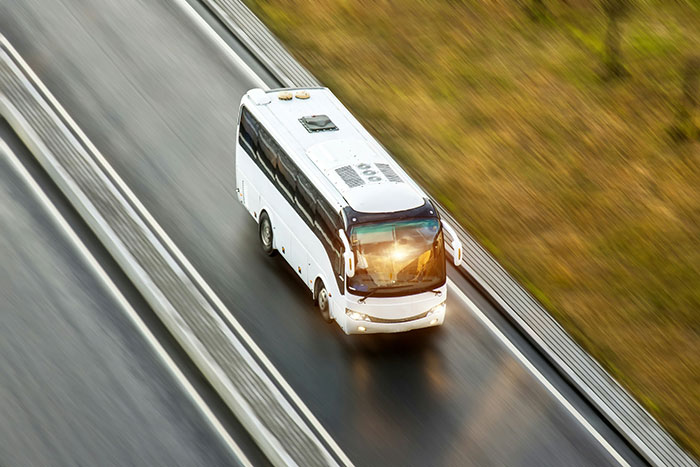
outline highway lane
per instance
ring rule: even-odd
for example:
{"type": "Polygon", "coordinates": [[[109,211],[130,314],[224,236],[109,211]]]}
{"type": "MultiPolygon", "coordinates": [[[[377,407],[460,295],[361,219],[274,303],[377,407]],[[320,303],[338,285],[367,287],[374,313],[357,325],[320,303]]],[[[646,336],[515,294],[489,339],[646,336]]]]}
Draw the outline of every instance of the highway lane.
{"type": "MultiPolygon", "coordinates": [[[[96,2],[23,0],[0,10],[0,30],[9,38],[240,321],[349,456],[360,465],[387,463],[406,465],[446,464],[571,465],[603,465],[613,463],[609,454],[471,313],[454,293],[449,296],[447,325],[434,335],[348,338],[314,314],[310,299],[293,272],[279,258],[268,260],[257,247],[255,225],[234,198],[233,137],[238,99],[254,83],[233,63],[229,61],[177,6],[169,2],[96,2]]],[[[637,462],[624,443],[567,387],[462,278],[453,278],[478,303],[625,458],[637,462]]]]}
{"type": "MultiPolygon", "coordinates": [[[[105,282],[99,276],[12,163],[7,148],[30,167],[54,203],[73,223],[73,227],[128,299],[129,307],[148,308],[59,193],[32,164],[33,158],[19,142],[4,121],[0,119],[0,376],[0,465],[238,465],[237,459],[228,444],[217,432],[183,385],[141,332],[105,282]]],[[[246,434],[231,430],[250,453],[256,451],[246,434]]],[[[170,350],[163,332],[155,329],[170,350]]]]}

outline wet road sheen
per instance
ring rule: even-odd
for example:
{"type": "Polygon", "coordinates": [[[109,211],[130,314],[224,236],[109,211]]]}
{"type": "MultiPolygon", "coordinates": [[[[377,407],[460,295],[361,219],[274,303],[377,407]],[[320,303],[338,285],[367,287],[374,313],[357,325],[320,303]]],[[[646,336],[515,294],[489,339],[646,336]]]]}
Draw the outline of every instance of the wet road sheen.
{"type": "MultiPolygon", "coordinates": [[[[248,77],[228,61],[173,2],[125,0],[120,2],[65,0],[53,2],[26,0],[0,10],[0,29],[13,43],[255,340],[352,460],[359,465],[611,465],[614,460],[468,310],[455,294],[449,294],[447,323],[440,331],[389,337],[348,337],[315,315],[309,294],[281,258],[267,258],[257,245],[255,223],[235,201],[233,153],[237,105],[242,94],[253,85],[248,77]]],[[[627,447],[598,419],[591,422],[627,457],[627,447]]],[[[454,277],[476,302],[478,295],[461,279],[454,277]]],[[[587,416],[595,417],[578,401],[587,416]]]]}
{"type": "MultiPolygon", "coordinates": [[[[236,464],[236,460],[135,326],[113,296],[25,183],[17,174],[0,147],[0,465],[150,465],[154,466],[236,464]]],[[[0,131],[0,138],[7,139],[7,131],[0,131]]]]}

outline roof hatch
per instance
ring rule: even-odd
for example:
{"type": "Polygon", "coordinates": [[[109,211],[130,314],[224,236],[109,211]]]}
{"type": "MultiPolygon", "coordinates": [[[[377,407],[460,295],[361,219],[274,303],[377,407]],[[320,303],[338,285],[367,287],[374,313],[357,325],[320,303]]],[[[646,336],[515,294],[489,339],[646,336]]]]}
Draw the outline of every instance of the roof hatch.
{"type": "Polygon", "coordinates": [[[322,131],[331,131],[338,130],[338,128],[330,119],[327,115],[315,115],[311,116],[305,116],[299,119],[301,123],[308,132],[311,133],[322,131]]]}

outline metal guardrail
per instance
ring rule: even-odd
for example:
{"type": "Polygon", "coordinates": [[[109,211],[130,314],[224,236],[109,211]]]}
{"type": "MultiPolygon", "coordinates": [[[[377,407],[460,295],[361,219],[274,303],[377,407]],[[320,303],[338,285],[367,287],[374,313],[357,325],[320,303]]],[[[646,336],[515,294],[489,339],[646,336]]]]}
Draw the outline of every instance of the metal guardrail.
{"type": "Polygon", "coordinates": [[[283,87],[309,87],[320,86],[318,80],[307,70],[296,61],[270,32],[254,13],[239,0],[199,0],[214,12],[217,17],[258,60],[278,79],[283,87]]]}
{"type": "MultiPolygon", "coordinates": [[[[136,206],[128,200],[133,194],[125,193],[124,186],[89,142],[5,38],[0,34],[0,111],[136,286],[263,451],[274,464],[313,466],[337,465],[337,461],[294,409],[246,347],[217,313],[169,247],[170,241],[166,241],[141,210],[143,206],[136,206]]],[[[342,463],[350,464],[340,454],[336,452],[342,463]]]]}
{"type": "MultiPolygon", "coordinates": [[[[644,458],[654,465],[677,466],[692,466],[697,464],[659,424],[606,370],[575,342],[547,311],[441,206],[441,215],[454,226],[464,246],[464,261],[459,270],[485,294],[548,359],[554,366],[624,437],[644,458]]],[[[284,87],[321,86],[320,82],[307,70],[299,64],[261,21],[239,0],[201,0],[218,18],[254,55],[284,87]]]]}

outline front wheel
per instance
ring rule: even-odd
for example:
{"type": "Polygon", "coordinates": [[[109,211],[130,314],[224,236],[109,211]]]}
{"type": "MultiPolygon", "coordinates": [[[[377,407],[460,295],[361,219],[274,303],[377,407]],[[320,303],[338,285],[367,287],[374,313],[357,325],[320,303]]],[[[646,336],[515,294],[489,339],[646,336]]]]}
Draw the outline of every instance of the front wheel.
{"type": "Polygon", "coordinates": [[[316,303],[319,308],[321,316],[325,321],[330,322],[331,320],[329,309],[329,299],[327,290],[325,286],[321,280],[318,280],[316,286],[316,303]]]}
{"type": "Polygon", "coordinates": [[[266,212],[262,212],[260,216],[259,231],[259,236],[262,247],[264,251],[267,255],[272,256],[275,254],[275,250],[273,247],[273,231],[269,217],[266,212]]]}

